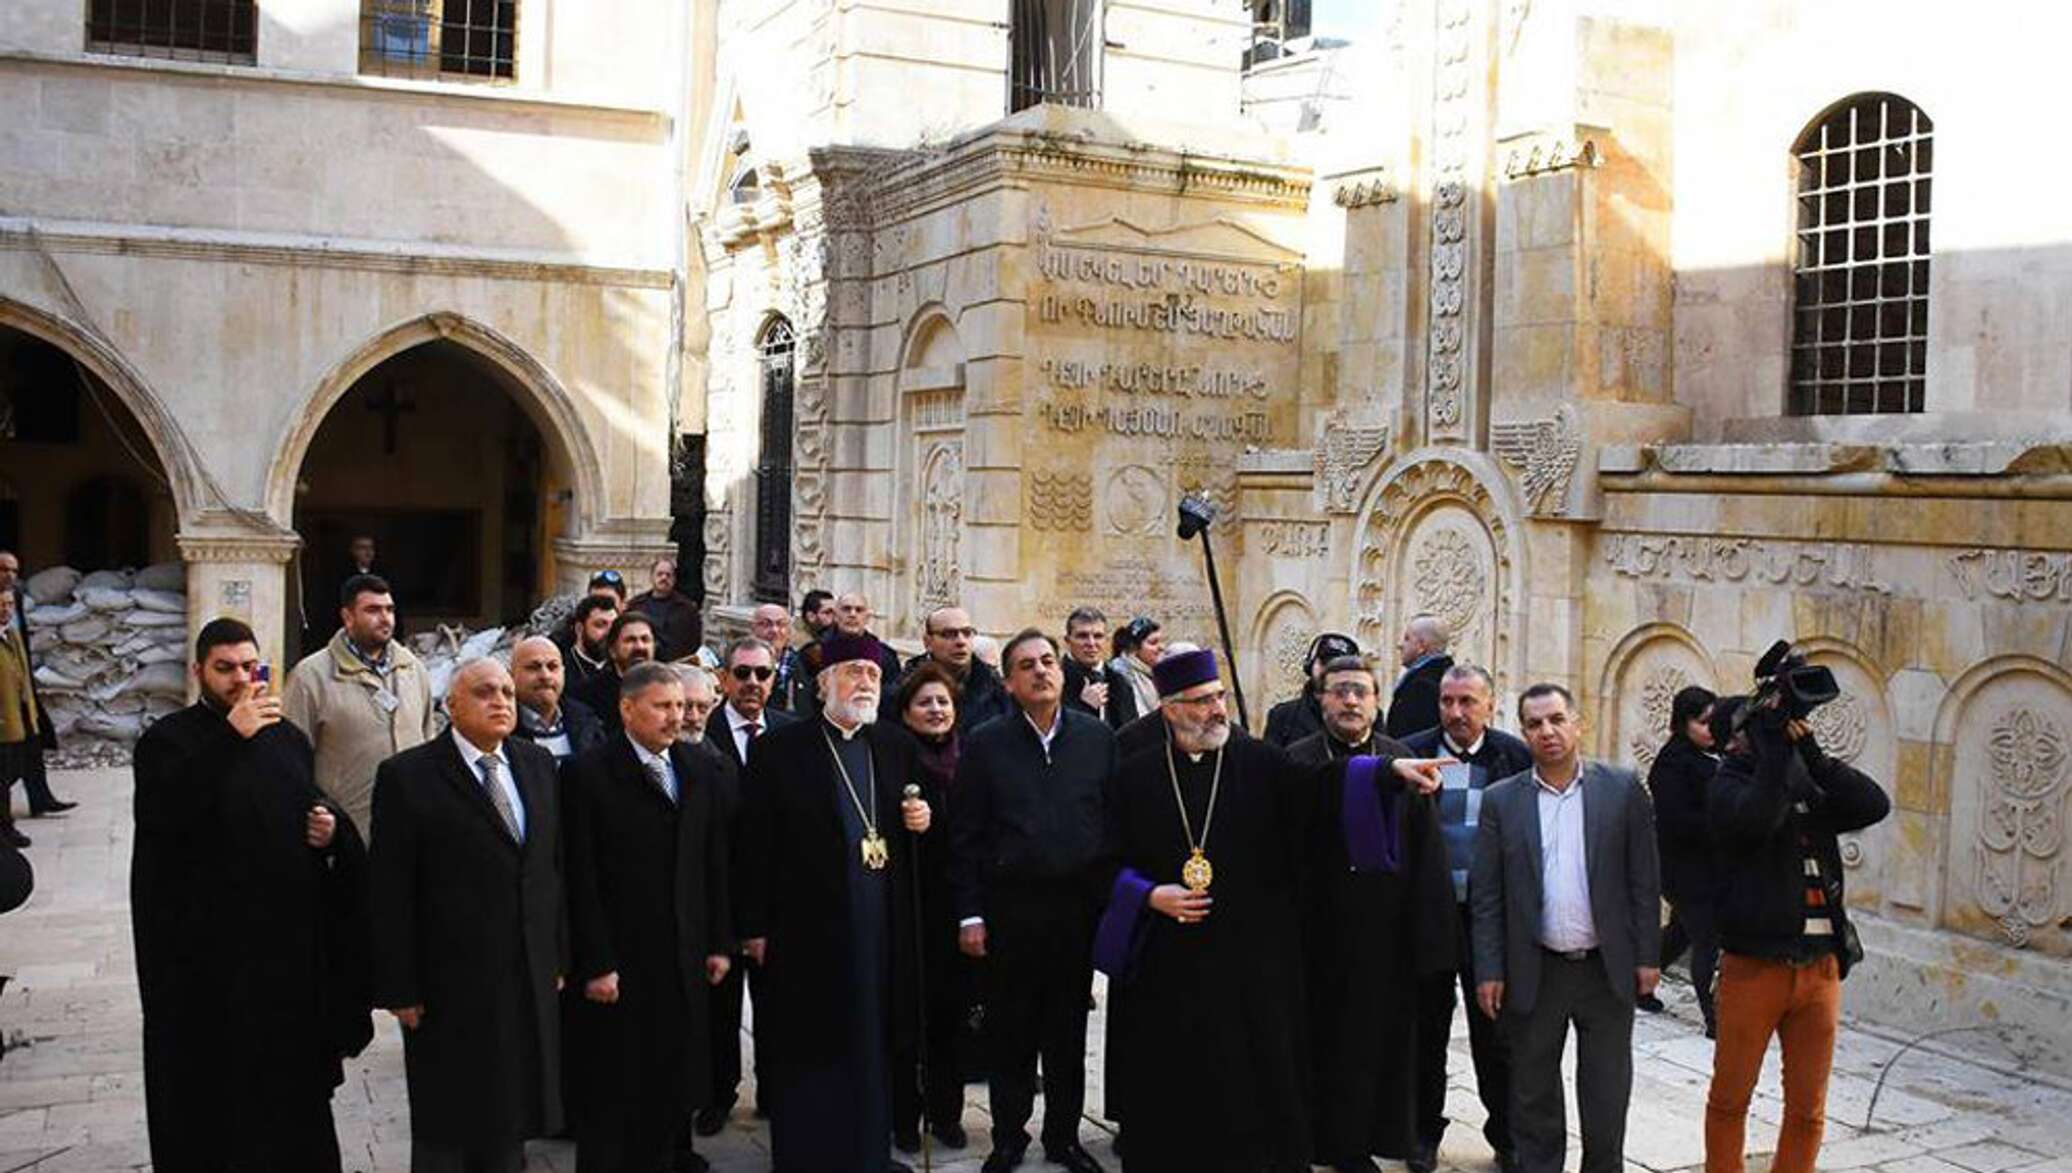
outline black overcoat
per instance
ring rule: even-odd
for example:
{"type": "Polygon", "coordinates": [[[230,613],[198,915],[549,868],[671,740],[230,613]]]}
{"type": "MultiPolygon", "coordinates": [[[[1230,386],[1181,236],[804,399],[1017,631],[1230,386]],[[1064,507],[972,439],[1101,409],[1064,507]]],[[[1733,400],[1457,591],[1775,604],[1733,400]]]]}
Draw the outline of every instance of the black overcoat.
{"type": "Polygon", "coordinates": [[[1392,692],[1383,724],[1387,736],[1401,739],[1440,725],[1440,691],[1444,674],[1454,666],[1453,658],[1442,654],[1422,664],[1399,680],[1392,692]]]}
{"type": "Polygon", "coordinates": [[[1672,736],[1663,744],[1649,770],[1647,784],[1655,807],[1662,894],[1671,901],[1711,901],[1720,882],[1708,811],[1709,790],[1720,761],[1682,736],[1672,736]]]}
{"type": "Polygon", "coordinates": [[[730,885],[720,765],[712,755],[685,744],[670,748],[679,791],[675,803],[647,776],[626,736],[618,736],[566,761],[562,769],[572,965],[568,979],[574,987],[611,972],[619,974],[619,1001],[612,1005],[581,1002],[575,1020],[579,1037],[568,1042],[584,1076],[584,1094],[601,1102],[627,1102],[639,1097],[674,1100],[685,1114],[706,1102],[710,1089],[707,955],[731,953],[730,885]]]}
{"type": "MultiPolygon", "coordinates": [[[[1206,1169],[1237,1173],[1300,1165],[1309,1155],[1303,1043],[1304,1021],[1297,896],[1314,793],[1282,752],[1256,739],[1231,737],[1205,850],[1214,869],[1212,912],[1204,922],[1184,926],[1145,906],[1141,944],[1129,979],[1110,983],[1123,1018],[1110,1040],[1122,1053],[1109,1070],[1127,1127],[1126,1170],[1206,1169]]],[[[1188,852],[1163,742],[1123,758],[1109,814],[1116,859],[1154,884],[1177,883],[1188,852]]],[[[1214,759],[1193,763],[1175,750],[1194,830],[1202,831],[1214,759]]]]}
{"type": "Polygon", "coordinates": [[[294,726],[282,721],[245,740],[213,709],[198,703],[154,723],[134,751],[136,832],[131,867],[131,905],[144,1024],[147,1115],[155,1167],[172,1172],[335,1160],[335,1139],[311,1135],[311,1103],[325,1103],[342,1080],[342,1058],[358,1054],[370,1038],[363,849],[349,819],[316,788],[310,744],[294,726]],[[321,803],[338,818],[334,839],[326,849],[306,845],[306,813],[321,803]]]}
{"type": "Polygon", "coordinates": [[[527,823],[524,843],[515,842],[449,734],[389,758],[377,769],[369,872],[376,1004],[385,1008],[424,1007],[423,1024],[403,1033],[413,1136],[440,1144],[497,1149],[560,1127],[560,1037],[556,982],[568,970],[560,805],[554,759],[544,749],[510,737],[501,747],[524,804],[527,823]]]}

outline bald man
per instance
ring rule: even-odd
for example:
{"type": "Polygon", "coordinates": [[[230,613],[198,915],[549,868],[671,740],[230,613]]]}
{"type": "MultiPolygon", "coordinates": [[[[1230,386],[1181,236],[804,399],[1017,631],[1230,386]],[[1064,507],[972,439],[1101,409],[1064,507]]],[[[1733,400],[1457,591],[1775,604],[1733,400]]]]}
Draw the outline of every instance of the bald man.
{"type": "Polygon", "coordinates": [[[518,702],[518,721],[512,735],[546,749],[560,762],[605,740],[604,724],[595,712],[582,702],[567,696],[564,663],[560,646],[547,636],[532,636],[520,641],[512,650],[510,665],[518,702]]]}
{"type": "MultiPolygon", "coordinates": [[[[884,685],[881,697],[882,705],[888,706],[895,690],[890,685],[901,676],[902,666],[896,652],[869,630],[875,614],[867,597],[857,591],[837,595],[834,601],[835,623],[826,636],[801,650],[801,665],[804,677],[797,692],[795,708],[800,714],[817,715],[822,707],[816,678],[824,665],[820,647],[825,640],[843,636],[855,638],[866,637],[878,648],[876,658],[884,685]]],[[[880,717],[890,715],[881,706],[880,717]]]]}
{"type": "Polygon", "coordinates": [[[769,645],[775,658],[776,674],[767,703],[768,707],[789,712],[794,706],[794,696],[800,684],[799,651],[790,647],[792,631],[790,613],[780,604],[764,603],[751,612],[750,634],[769,645]]]}
{"type": "Polygon", "coordinates": [[[554,757],[537,746],[513,737],[520,704],[511,674],[493,659],[466,663],[453,675],[446,698],[452,727],[447,734],[387,759],[376,770],[372,821],[378,833],[369,857],[369,900],[373,931],[374,1004],[389,1011],[402,1026],[411,1117],[412,1173],[514,1173],[523,1167],[523,1141],[558,1130],[561,1121],[559,984],[566,969],[560,816],[554,757]]]}
{"type": "Polygon", "coordinates": [[[1398,645],[1399,658],[1404,670],[1396,682],[1386,716],[1385,731],[1389,737],[1400,739],[1440,726],[1440,683],[1455,663],[1449,652],[1451,633],[1445,620],[1437,615],[1424,613],[1412,617],[1406,625],[1398,645]]]}

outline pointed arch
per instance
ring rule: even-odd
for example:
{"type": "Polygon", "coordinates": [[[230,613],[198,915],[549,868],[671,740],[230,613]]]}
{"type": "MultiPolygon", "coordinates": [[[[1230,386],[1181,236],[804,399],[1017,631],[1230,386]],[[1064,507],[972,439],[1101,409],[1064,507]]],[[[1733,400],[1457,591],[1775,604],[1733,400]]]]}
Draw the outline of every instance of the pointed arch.
{"type": "Polygon", "coordinates": [[[312,442],[332,409],[364,376],[386,360],[425,343],[445,340],[483,357],[506,377],[507,391],[532,420],[566,466],[576,496],[570,514],[575,530],[585,531],[595,526],[604,507],[603,469],[576,402],[559,379],[521,346],[491,327],[456,313],[441,311],[422,315],[379,332],[333,366],[320,380],[279,447],[267,474],[265,504],[268,514],[284,526],[292,525],[295,485],[312,442]]]}

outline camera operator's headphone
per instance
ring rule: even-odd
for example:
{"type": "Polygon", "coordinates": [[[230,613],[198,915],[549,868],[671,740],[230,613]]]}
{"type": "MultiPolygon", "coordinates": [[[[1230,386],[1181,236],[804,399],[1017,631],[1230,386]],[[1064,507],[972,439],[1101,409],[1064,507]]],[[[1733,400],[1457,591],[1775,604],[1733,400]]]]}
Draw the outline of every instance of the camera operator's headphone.
{"type": "Polygon", "coordinates": [[[1351,636],[1333,632],[1323,632],[1314,637],[1308,646],[1303,659],[1303,669],[1305,676],[1312,675],[1318,662],[1342,656],[1356,656],[1361,653],[1357,643],[1351,636]]]}

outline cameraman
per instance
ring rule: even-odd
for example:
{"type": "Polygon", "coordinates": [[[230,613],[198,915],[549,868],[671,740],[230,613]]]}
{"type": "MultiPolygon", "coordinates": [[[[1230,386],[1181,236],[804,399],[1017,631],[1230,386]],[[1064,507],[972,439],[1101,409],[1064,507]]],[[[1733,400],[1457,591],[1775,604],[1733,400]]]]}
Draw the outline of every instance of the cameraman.
{"type": "Polygon", "coordinates": [[[1781,694],[1760,689],[1755,698],[1724,698],[1715,705],[1710,727],[1725,755],[1710,790],[1708,810],[1722,871],[1717,910],[1722,956],[1717,995],[1718,1032],[1705,1128],[1707,1173],[1742,1173],[1746,1114],[1770,1037],[1779,1035],[1784,1059],[1784,1112],[1771,1169],[1776,1173],[1811,1173],[1823,1134],[1825,1100],[1841,1003],[1840,981],[1862,953],[1846,913],[1838,835],[1875,824],[1889,813],[1890,801],[1870,777],[1822,753],[1809,725],[1780,708],[1781,694]]]}

